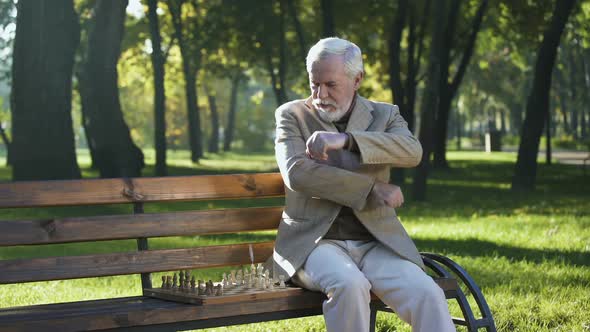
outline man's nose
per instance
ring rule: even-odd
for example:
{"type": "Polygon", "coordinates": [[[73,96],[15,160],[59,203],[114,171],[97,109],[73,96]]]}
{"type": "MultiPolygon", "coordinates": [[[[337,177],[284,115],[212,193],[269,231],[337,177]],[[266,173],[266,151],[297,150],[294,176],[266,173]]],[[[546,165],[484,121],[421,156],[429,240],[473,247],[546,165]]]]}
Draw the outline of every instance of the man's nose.
{"type": "Polygon", "coordinates": [[[327,90],[326,87],[322,87],[321,85],[319,86],[318,87],[318,96],[321,100],[322,99],[328,96],[327,90]]]}

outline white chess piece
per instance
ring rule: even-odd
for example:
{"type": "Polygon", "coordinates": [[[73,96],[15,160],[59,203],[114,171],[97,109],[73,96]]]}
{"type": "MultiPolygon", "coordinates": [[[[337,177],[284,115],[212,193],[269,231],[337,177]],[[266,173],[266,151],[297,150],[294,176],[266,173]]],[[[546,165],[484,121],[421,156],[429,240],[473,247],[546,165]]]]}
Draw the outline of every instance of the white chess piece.
{"type": "Polygon", "coordinates": [[[241,286],[242,284],[243,275],[242,274],[242,270],[238,270],[237,273],[236,280],[236,284],[237,286],[241,286]]]}
{"type": "Polygon", "coordinates": [[[279,275],[279,280],[280,282],[279,287],[282,288],[286,288],[285,281],[285,277],[283,275],[279,275]]]}
{"type": "Polygon", "coordinates": [[[230,286],[233,286],[236,282],[236,278],[235,273],[236,275],[236,270],[231,270],[230,279],[230,286]]]}

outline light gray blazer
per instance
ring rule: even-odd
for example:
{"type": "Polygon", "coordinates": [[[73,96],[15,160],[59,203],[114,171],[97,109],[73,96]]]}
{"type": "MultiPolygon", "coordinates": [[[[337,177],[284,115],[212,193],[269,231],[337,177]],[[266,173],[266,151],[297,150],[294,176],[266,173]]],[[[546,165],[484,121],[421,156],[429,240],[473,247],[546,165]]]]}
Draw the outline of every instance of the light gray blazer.
{"type": "Polygon", "coordinates": [[[328,162],[319,162],[306,156],[306,141],[316,131],[338,132],[333,124],[322,120],[311,105],[311,98],[289,102],[279,107],[275,112],[276,124],[275,153],[277,162],[286,187],[286,204],[279,227],[272,259],[275,279],[282,275],[289,279],[302,264],[328,230],[343,206],[351,207],[360,221],[378,240],[402,257],[424,268],[422,260],[415,245],[402,226],[393,208],[377,203],[370,193],[376,179],[385,182],[389,181],[390,167],[414,167],[420,162],[422,155],[421,145],[408,129],[407,124],[400,114],[397,106],[385,103],[374,102],[358,96],[346,129],[354,138],[360,151],[360,155],[343,150],[330,152],[328,162]]]}

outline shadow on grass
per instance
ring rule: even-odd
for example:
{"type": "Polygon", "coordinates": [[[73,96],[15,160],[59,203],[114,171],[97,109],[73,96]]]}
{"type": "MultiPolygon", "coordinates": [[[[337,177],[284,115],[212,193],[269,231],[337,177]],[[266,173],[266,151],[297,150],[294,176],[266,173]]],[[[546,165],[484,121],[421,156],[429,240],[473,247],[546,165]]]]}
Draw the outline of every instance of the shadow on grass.
{"type": "Polygon", "coordinates": [[[590,266],[590,260],[587,252],[577,251],[564,251],[552,249],[534,249],[511,246],[475,239],[452,240],[450,239],[423,239],[415,238],[414,241],[421,251],[426,251],[448,255],[454,255],[461,256],[491,258],[499,256],[504,257],[511,261],[522,261],[538,263],[542,263],[548,261],[552,261],[569,265],[585,267],[590,266]]]}

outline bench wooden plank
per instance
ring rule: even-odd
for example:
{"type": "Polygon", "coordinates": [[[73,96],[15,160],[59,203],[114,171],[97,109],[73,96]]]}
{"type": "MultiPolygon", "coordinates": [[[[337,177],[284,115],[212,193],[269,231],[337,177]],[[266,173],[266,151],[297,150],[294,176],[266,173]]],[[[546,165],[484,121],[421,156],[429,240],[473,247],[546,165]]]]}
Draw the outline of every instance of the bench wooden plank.
{"type": "Polygon", "coordinates": [[[0,330],[17,332],[26,331],[70,331],[91,330],[171,323],[199,320],[212,320],[232,316],[274,312],[307,308],[320,308],[325,295],[318,292],[306,292],[302,295],[250,302],[240,302],[218,305],[198,306],[141,297],[135,297],[118,300],[113,305],[107,301],[96,302],[96,306],[89,305],[81,306],[76,303],[51,305],[33,306],[19,312],[11,313],[11,309],[7,310],[0,310],[0,330]]]}
{"type": "Polygon", "coordinates": [[[232,199],[262,197],[276,197],[284,195],[284,185],[279,173],[255,173],[251,174],[214,175],[206,176],[183,176],[160,178],[94,179],[18,182],[0,183],[0,208],[17,207],[34,207],[76,205],[115,204],[117,203],[201,200],[218,199],[232,199]]]}
{"type": "MultiPolygon", "coordinates": [[[[7,260],[0,261],[0,284],[37,281],[61,280],[68,279],[131,274],[203,268],[225,266],[245,265],[251,263],[247,244],[225,245],[181,249],[150,250],[130,253],[123,253],[92,255],[42,258],[7,260]]],[[[252,244],[254,255],[255,263],[263,262],[272,255],[274,242],[262,242],[252,244]]]]}
{"type": "MultiPolygon", "coordinates": [[[[310,308],[321,309],[322,303],[326,299],[325,295],[319,292],[304,291],[300,294],[287,297],[262,300],[198,306],[143,297],[134,297],[32,306],[4,309],[0,309],[0,330],[17,332],[34,330],[45,331],[70,331],[119,328],[147,325],[173,323],[204,320],[211,320],[208,326],[216,326],[215,320],[235,316],[296,310],[310,308]]],[[[442,278],[434,279],[445,291],[452,287],[459,287],[454,279],[442,278]]],[[[382,305],[381,301],[372,293],[372,303],[382,305]]]]}
{"type": "Polygon", "coordinates": [[[0,221],[0,246],[47,244],[105,240],[176,236],[215,234],[276,229],[279,223],[283,207],[265,207],[263,208],[251,208],[178,212],[124,215],[60,218],[39,220],[0,221]]]}

